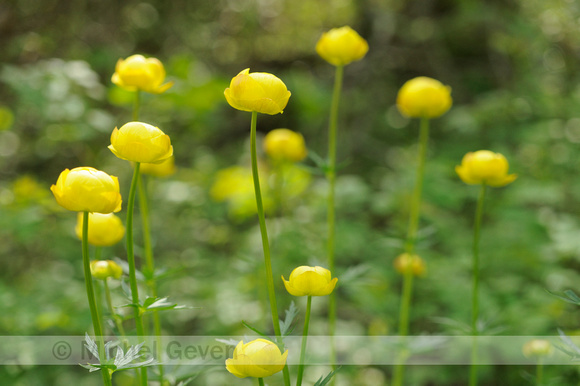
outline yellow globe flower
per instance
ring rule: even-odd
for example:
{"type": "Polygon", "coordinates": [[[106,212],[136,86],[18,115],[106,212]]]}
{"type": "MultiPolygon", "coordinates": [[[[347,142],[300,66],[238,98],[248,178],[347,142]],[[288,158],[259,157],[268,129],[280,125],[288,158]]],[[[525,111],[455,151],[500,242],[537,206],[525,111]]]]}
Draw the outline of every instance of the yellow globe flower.
{"type": "Polygon", "coordinates": [[[135,162],[146,163],[158,163],[170,158],[173,154],[173,148],[169,136],[158,128],[149,124],[141,122],[128,122],[119,129],[115,128],[111,136],[111,144],[108,148],[119,158],[135,162]]]}
{"type": "MultiPolygon", "coordinates": [[[[110,246],[119,242],[123,237],[125,233],[125,229],[120,218],[112,213],[107,214],[93,213],[89,213],[88,240],[89,243],[96,246],[110,246]]],[[[83,213],[79,213],[75,230],[76,234],[79,239],[82,239],[83,219],[83,213]]]]}
{"type": "Polygon", "coordinates": [[[417,254],[410,255],[407,253],[403,253],[396,258],[393,263],[395,268],[400,274],[404,275],[410,269],[414,276],[424,276],[426,269],[425,263],[417,254]]]}
{"type": "Polygon", "coordinates": [[[93,260],[90,264],[90,268],[92,276],[96,279],[104,280],[110,277],[118,279],[122,276],[123,272],[122,268],[115,262],[111,260],[93,260]]]}
{"type": "Polygon", "coordinates": [[[399,91],[397,98],[397,106],[399,110],[403,115],[414,118],[436,118],[442,115],[448,111],[452,105],[451,88],[434,79],[426,77],[417,77],[406,82],[399,91]]]}
{"type": "Polygon", "coordinates": [[[268,73],[249,72],[249,69],[245,69],[231,80],[230,87],[225,90],[224,94],[228,103],[235,109],[272,115],[282,113],[287,104],[291,94],[287,89],[286,85],[277,77],[268,73]]]}
{"type": "Polygon", "coordinates": [[[159,163],[145,163],[141,164],[140,169],[140,173],[150,175],[156,177],[166,177],[171,175],[176,172],[175,161],[173,156],[159,163]]]}
{"type": "Polygon", "coordinates": [[[359,34],[348,26],[332,29],[330,31],[323,33],[316,46],[317,53],[325,60],[331,64],[337,66],[343,66],[355,61],[362,59],[367,53],[369,48],[366,40],[362,38],[359,34]]]}
{"type": "Polygon", "coordinates": [[[121,210],[122,199],[119,190],[119,185],[117,177],[111,176],[106,173],[90,167],[78,167],[71,170],[65,169],[59,176],[56,185],[52,185],[50,189],[53,193],[59,205],[69,210],[79,212],[90,212],[105,213],[117,212],[121,210]]]}
{"type": "Polygon", "coordinates": [[[133,55],[124,60],[120,58],[116,65],[115,72],[112,77],[112,82],[122,88],[129,91],[142,91],[159,94],[164,92],[173,86],[173,82],[162,84],[165,79],[166,73],[163,65],[157,58],[146,58],[141,55],[133,55]]]}
{"type": "Polygon", "coordinates": [[[494,187],[502,187],[512,182],[517,178],[516,174],[508,175],[509,164],[505,157],[500,153],[496,153],[486,150],[479,150],[479,151],[467,153],[463,158],[460,166],[456,166],[455,170],[463,182],[474,185],[479,184],[483,184],[494,187]]]}
{"type": "Polygon", "coordinates": [[[329,295],[334,289],[338,280],[337,278],[331,279],[331,272],[325,268],[317,266],[313,267],[305,266],[301,266],[294,269],[290,275],[289,279],[287,282],[282,275],[282,279],[287,290],[292,296],[322,296],[329,295]]]}
{"type": "Polygon", "coordinates": [[[277,345],[270,341],[263,339],[256,339],[245,344],[241,340],[233,351],[233,358],[226,359],[226,369],[238,378],[253,377],[258,378],[262,378],[270,376],[282,370],[285,366],[288,353],[287,349],[283,355],[277,345]]]}
{"type": "Polygon", "coordinates": [[[551,355],[553,351],[553,347],[550,341],[542,339],[535,339],[528,342],[523,346],[522,351],[525,357],[538,357],[547,356],[551,355]]]}
{"type": "Polygon", "coordinates": [[[264,147],[264,151],[273,159],[279,161],[286,161],[297,162],[302,160],[307,156],[307,152],[303,136],[299,133],[283,128],[281,129],[275,129],[271,131],[265,136],[263,145],[264,147]]]}

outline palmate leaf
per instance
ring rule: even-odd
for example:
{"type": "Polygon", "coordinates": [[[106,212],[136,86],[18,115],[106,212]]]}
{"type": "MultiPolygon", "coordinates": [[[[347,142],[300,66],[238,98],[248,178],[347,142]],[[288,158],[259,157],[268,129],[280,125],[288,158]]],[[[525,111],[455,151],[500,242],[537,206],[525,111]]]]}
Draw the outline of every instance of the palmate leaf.
{"type": "Polygon", "coordinates": [[[323,379],[323,376],[322,376],[318,379],[314,385],[315,386],[323,386],[327,385],[335,374],[339,371],[341,367],[339,366],[336,370],[332,371],[323,379]]]}
{"type": "Polygon", "coordinates": [[[580,305],[580,297],[577,296],[574,291],[570,290],[567,290],[563,292],[563,296],[553,292],[546,290],[549,294],[560,299],[573,304],[580,305]]]}
{"type": "Polygon", "coordinates": [[[144,361],[138,362],[133,362],[142,358],[143,354],[140,354],[141,349],[145,342],[130,347],[125,354],[118,342],[110,341],[105,344],[104,349],[107,363],[101,364],[97,345],[86,333],[85,338],[85,345],[90,352],[91,352],[100,363],[95,364],[91,363],[84,364],[80,364],[83,368],[87,369],[91,372],[97,371],[106,368],[116,371],[143,367],[155,365],[157,362],[154,358],[150,358],[144,361]],[[114,360],[110,364],[110,349],[117,345],[117,349],[114,360]]]}
{"type": "Polygon", "coordinates": [[[298,310],[293,300],[289,307],[285,312],[286,316],[284,320],[280,320],[280,327],[282,336],[288,336],[292,332],[294,328],[292,324],[295,318],[298,314],[298,310]]]}
{"type": "Polygon", "coordinates": [[[580,359],[580,348],[574,344],[570,338],[560,329],[558,329],[558,332],[562,341],[573,351],[570,351],[564,348],[557,345],[555,345],[555,347],[569,356],[570,356],[573,361],[576,361],[580,359]]]}

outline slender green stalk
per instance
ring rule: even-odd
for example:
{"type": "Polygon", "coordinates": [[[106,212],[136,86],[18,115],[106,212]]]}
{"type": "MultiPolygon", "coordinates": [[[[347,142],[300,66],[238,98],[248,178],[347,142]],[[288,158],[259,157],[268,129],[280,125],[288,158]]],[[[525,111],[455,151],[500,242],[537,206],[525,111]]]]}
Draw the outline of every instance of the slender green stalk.
{"type": "MultiPolygon", "coordinates": [[[[257,112],[252,112],[251,123],[251,159],[253,180],[260,228],[263,248],[266,273],[266,278],[268,290],[274,331],[277,338],[278,344],[282,350],[284,344],[281,335],[273,277],[268,236],[265,220],[257,163],[256,134],[257,116],[257,112]]],[[[283,368],[284,381],[286,386],[290,386],[290,377],[287,365],[283,368]]]]}
{"type": "Polygon", "coordinates": [[[264,386],[264,383],[263,378],[258,378],[258,385],[260,386],[264,386]]]}
{"type": "Polygon", "coordinates": [[[536,385],[538,386],[542,386],[543,384],[543,365],[542,358],[539,358],[538,361],[536,368],[536,385]]]}
{"type": "Polygon", "coordinates": [[[302,382],[303,374],[305,365],[304,364],[308,333],[309,325],[311,310],[311,304],[312,296],[307,296],[307,303],[303,333],[301,348],[300,357],[296,386],[301,386],[302,382]]]}
{"type": "Polygon", "coordinates": [[[135,95],[133,107],[133,111],[132,115],[133,121],[138,121],[140,106],[140,92],[138,89],[136,92],[135,90],[135,95]]]}
{"type": "MultiPolygon", "coordinates": [[[[140,163],[136,161],[130,190],[127,207],[126,233],[127,253],[129,268],[129,273],[132,301],[134,305],[135,324],[136,326],[137,334],[140,338],[144,336],[144,326],[139,307],[140,305],[136,275],[135,261],[133,239],[133,216],[136,190],[138,182],[140,176],[139,171],[140,167],[140,163]]],[[[141,385],[146,386],[147,384],[147,368],[143,367],[141,370],[141,385]]]]}
{"type": "MultiPolygon", "coordinates": [[[[335,273],[335,193],[336,171],[336,160],[337,126],[340,97],[342,88],[343,74],[344,66],[336,66],[334,87],[331,105],[329,121],[328,152],[328,161],[326,175],[328,181],[329,187],[327,202],[327,229],[328,233],[327,240],[327,251],[328,267],[331,272],[335,273]]],[[[328,317],[329,321],[330,351],[330,361],[334,370],[336,367],[336,351],[334,339],[336,324],[336,292],[333,291],[329,296],[329,313],[328,317]]],[[[334,383],[334,377],[332,382],[334,383]]]]}
{"type": "MultiPolygon", "coordinates": [[[[92,277],[90,269],[89,246],[88,239],[89,213],[85,211],[83,215],[82,244],[82,249],[83,265],[85,280],[87,294],[93,325],[96,341],[99,349],[100,363],[104,365],[106,358],[104,351],[104,345],[102,329],[99,315],[95,299],[92,277]]],[[[104,385],[107,386],[112,386],[111,375],[108,369],[101,371],[104,385]]]]}
{"type": "Polygon", "coordinates": [[[120,335],[122,336],[126,336],[126,335],[122,322],[119,318],[115,312],[112,302],[111,294],[110,289],[108,283],[108,278],[104,280],[103,281],[105,292],[105,296],[107,304],[108,309],[120,335]]]}
{"type": "Polygon", "coordinates": [[[471,363],[469,385],[473,386],[477,385],[477,342],[475,337],[479,334],[477,323],[479,315],[479,301],[478,297],[479,279],[479,247],[481,224],[483,213],[486,190],[486,184],[481,184],[477,204],[474,226],[473,249],[472,293],[472,318],[471,322],[472,334],[474,338],[471,355],[471,363]]]}
{"type": "MultiPolygon", "coordinates": [[[[429,135],[429,120],[423,117],[420,124],[419,145],[418,161],[416,179],[411,203],[408,229],[405,247],[405,252],[409,255],[413,255],[415,248],[419,222],[421,199],[425,165],[429,135]]],[[[399,317],[399,336],[407,336],[409,328],[409,319],[413,287],[413,274],[411,268],[405,272],[403,279],[403,285],[399,317]]],[[[403,384],[404,372],[404,364],[400,363],[395,366],[393,381],[393,386],[399,386],[403,384]]],[[[401,361],[405,360],[407,353],[403,352],[400,357],[401,361]]]]}

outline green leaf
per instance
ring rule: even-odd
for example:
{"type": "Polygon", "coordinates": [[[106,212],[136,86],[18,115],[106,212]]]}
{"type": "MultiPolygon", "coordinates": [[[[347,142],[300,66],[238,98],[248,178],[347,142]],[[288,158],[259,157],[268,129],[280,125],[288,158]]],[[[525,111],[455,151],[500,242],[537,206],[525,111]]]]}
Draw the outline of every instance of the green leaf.
{"type": "Polygon", "coordinates": [[[242,319],[242,324],[246,327],[255,332],[261,336],[269,339],[268,335],[267,335],[264,333],[253,327],[244,321],[242,319]]]}
{"type": "Polygon", "coordinates": [[[323,379],[322,375],[319,379],[318,379],[314,385],[315,386],[324,386],[328,384],[332,378],[341,368],[340,365],[336,370],[332,371],[323,379]]]}
{"type": "Polygon", "coordinates": [[[573,304],[580,305],[580,297],[579,297],[571,290],[567,290],[563,293],[565,296],[560,295],[556,293],[546,290],[549,294],[555,297],[565,301],[573,304]]]}
{"type": "Polygon", "coordinates": [[[283,336],[287,336],[292,332],[294,327],[293,328],[292,324],[295,318],[298,314],[298,310],[296,306],[295,305],[294,301],[292,301],[289,307],[285,312],[286,317],[285,317],[284,321],[280,320],[280,324],[281,334],[283,336]]]}

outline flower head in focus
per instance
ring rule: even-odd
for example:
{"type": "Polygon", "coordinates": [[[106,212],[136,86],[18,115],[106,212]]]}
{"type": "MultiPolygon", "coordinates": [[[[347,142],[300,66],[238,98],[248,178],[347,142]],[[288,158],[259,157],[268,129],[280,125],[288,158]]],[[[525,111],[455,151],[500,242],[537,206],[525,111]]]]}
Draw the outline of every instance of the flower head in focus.
{"type": "Polygon", "coordinates": [[[58,204],[68,210],[79,212],[93,212],[106,214],[107,213],[117,212],[121,210],[122,199],[119,190],[119,183],[117,177],[111,176],[106,173],[90,167],[78,167],[71,170],[66,169],[60,174],[56,184],[51,186],[51,190],[55,197],[58,204]]]}
{"type": "Polygon", "coordinates": [[[451,92],[451,88],[434,79],[426,77],[417,77],[406,82],[399,90],[396,103],[399,110],[403,115],[414,118],[436,118],[447,112],[451,107],[452,103],[451,92]]]}
{"type": "Polygon", "coordinates": [[[292,296],[322,296],[329,295],[334,289],[338,280],[337,278],[331,279],[331,272],[327,269],[317,266],[313,267],[305,266],[301,266],[294,269],[290,275],[289,279],[287,282],[282,275],[282,279],[287,290],[292,296]]]}
{"type": "Polygon", "coordinates": [[[488,150],[481,150],[474,152],[470,152],[465,155],[462,160],[461,165],[456,166],[455,170],[463,182],[474,185],[479,184],[483,184],[494,187],[502,187],[512,182],[517,178],[517,174],[508,174],[509,165],[507,160],[502,154],[492,152],[488,150]]]}
{"type": "Polygon", "coordinates": [[[297,162],[302,160],[308,155],[303,136],[299,133],[286,129],[282,128],[272,130],[265,136],[263,144],[265,153],[276,161],[284,161],[297,162]]]}
{"type": "Polygon", "coordinates": [[[404,275],[410,269],[414,276],[424,276],[426,269],[425,262],[418,255],[414,254],[410,255],[407,253],[403,253],[395,259],[393,264],[395,268],[400,274],[404,275]]]}
{"type": "MultiPolygon", "coordinates": [[[[110,246],[120,242],[125,233],[125,229],[121,220],[119,217],[112,213],[107,214],[93,213],[89,213],[88,240],[89,243],[96,246],[110,246]]],[[[82,240],[83,218],[83,213],[78,213],[77,224],[75,228],[75,232],[78,238],[82,240]]]]}
{"type": "Polygon", "coordinates": [[[108,148],[119,158],[130,161],[144,163],[158,163],[170,158],[173,154],[173,148],[169,136],[158,128],[149,124],[141,122],[128,122],[119,129],[115,128],[111,136],[111,144],[108,148]]]}
{"type": "Polygon", "coordinates": [[[96,279],[104,280],[110,277],[118,279],[122,276],[123,272],[122,268],[115,262],[111,260],[94,260],[90,262],[90,268],[92,276],[96,279]]]}
{"type": "Polygon", "coordinates": [[[368,51],[369,47],[367,41],[361,37],[358,33],[348,26],[335,28],[323,33],[316,45],[316,51],[326,61],[335,66],[343,66],[355,61],[362,59],[368,51]]]}
{"type": "Polygon", "coordinates": [[[270,376],[282,370],[285,366],[288,353],[287,349],[283,355],[277,345],[270,341],[263,339],[257,339],[244,344],[242,340],[236,346],[233,353],[233,358],[226,359],[226,369],[238,378],[253,377],[258,378],[262,378],[270,376]]]}
{"type": "Polygon", "coordinates": [[[173,81],[163,84],[166,74],[163,64],[157,58],[146,58],[141,55],[133,55],[125,59],[119,59],[116,65],[115,72],[112,77],[112,82],[118,86],[128,91],[143,91],[158,94],[162,93],[172,87],[173,81]]]}
{"type": "Polygon", "coordinates": [[[157,177],[166,177],[176,173],[175,160],[173,156],[158,163],[142,163],[140,166],[140,173],[157,177]]]}
{"type": "Polygon", "coordinates": [[[230,87],[225,90],[224,94],[227,101],[233,108],[244,111],[255,112],[272,115],[282,113],[287,104],[291,94],[287,89],[286,85],[277,77],[271,74],[258,72],[250,73],[249,69],[245,69],[231,80],[230,87]]]}

